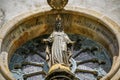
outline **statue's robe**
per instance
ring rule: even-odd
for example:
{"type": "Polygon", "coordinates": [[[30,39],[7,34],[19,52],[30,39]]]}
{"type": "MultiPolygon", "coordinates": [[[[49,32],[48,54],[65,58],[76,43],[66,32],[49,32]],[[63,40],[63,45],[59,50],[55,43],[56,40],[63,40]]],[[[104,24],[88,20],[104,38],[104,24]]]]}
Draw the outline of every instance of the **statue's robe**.
{"type": "Polygon", "coordinates": [[[68,65],[69,64],[69,60],[67,59],[69,59],[69,55],[70,55],[67,50],[67,44],[72,42],[67,35],[68,34],[66,34],[62,31],[63,32],[58,32],[54,31],[50,36],[48,39],[51,43],[52,41],[52,46],[50,54],[48,54],[49,56],[49,63],[48,61],[49,66],[51,66],[55,64],[64,64],[68,65]]]}

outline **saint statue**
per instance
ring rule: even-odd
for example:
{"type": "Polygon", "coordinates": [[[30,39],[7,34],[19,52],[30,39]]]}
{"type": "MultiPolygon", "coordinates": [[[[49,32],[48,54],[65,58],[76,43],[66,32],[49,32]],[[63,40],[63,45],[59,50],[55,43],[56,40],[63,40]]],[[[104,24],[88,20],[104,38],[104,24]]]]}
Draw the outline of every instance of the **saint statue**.
{"type": "Polygon", "coordinates": [[[54,30],[51,35],[50,35],[48,39],[44,39],[45,43],[46,42],[52,43],[52,45],[50,49],[49,46],[46,47],[47,59],[49,67],[50,67],[55,64],[64,64],[66,66],[70,66],[71,51],[69,49],[68,51],[67,44],[71,44],[75,42],[71,41],[66,33],[64,33],[63,26],[61,24],[61,19],[59,15],[58,15],[56,19],[56,21],[55,25],[54,30]]]}

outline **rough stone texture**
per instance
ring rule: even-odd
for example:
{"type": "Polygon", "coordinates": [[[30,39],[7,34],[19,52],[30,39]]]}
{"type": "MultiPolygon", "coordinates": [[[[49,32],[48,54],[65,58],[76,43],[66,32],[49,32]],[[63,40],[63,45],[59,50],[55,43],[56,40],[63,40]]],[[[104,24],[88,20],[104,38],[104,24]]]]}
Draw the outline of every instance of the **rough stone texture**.
{"type": "Polygon", "coordinates": [[[5,16],[4,12],[0,7],[0,28],[2,26],[4,22],[4,18],[5,16]]]}
{"type": "Polygon", "coordinates": [[[83,8],[87,8],[88,9],[97,11],[109,17],[115,21],[120,24],[120,14],[119,16],[120,12],[120,8],[119,3],[120,5],[120,0],[70,0],[69,5],[73,6],[71,5],[76,6],[81,6],[83,8]]]}
{"type": "MultiPolygon", "coordinates": [[[[85,8],[92,10],[98,11],[99,12],[109,17],[113,20],[119,24],[120,24],[120,8],[119,3],[120,5],[120,0],[69,0],[69,1],[68,5],[71,6],[77,6],[75,7],[79,6],[84,9],[85,8]]],[[[10,20],[16,16],[21,15],[19,14],[25,13],[29,11],[39,9],[39,7],[46,7],[46,4],[48,7],[47,2],[46,0],[18,0],[20,1],[16,0],[0,0],[0,8],[4,11],[6,15],[5,18],[5,22],[9,21],[10,20]]],[[[114,79],[116,80],[116,78],[112,79],[114,80],[114,79]]],[[[118,72],[119,74],[120,72],[120,71],[118,72]]],[[[3,18],[2,21],[3,23],[3,18]]],[[[115,75],[118,76],[120,75],[115,75]]]]}
{"type": "MultiPolygon", "coordinates": [[[[120,0],[69,0],[69,3],[67,5],[73,6],[77,6],[75,7],[80,6],[82,8],[86,8],[88,9],[97,11],[109,17],[119,24],[120,24],[120,7],[119,3],[120,5],[120,0]]],[[[7,21],[11,19],[16,16],[31,10],[35,10],[40,8],[38,7],[45,7],[47,5],[48,7],[47,0],[0,0],[0,8],[2,8],[5,12],[6,16],[5,17],[5,21],[7,21]]]]}
{"type": "Polygon", "coordinates": [[[0,78],[1,80],[5,80],[1,73],[0,74],[0,78]]]}

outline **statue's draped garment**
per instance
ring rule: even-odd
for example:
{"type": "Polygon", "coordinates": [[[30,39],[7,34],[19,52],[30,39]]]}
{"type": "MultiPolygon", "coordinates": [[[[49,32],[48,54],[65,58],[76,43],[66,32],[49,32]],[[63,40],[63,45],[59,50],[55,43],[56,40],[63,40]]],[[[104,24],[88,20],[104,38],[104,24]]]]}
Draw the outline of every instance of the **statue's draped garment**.
{"type": "Polygon", "coordinates": [[[71,43],[72,42],[69,38],[66,33],[63,32],[65,31],[58,32],[54,31],[50,36],[48,39],[50,43],[51,42],[52,42],[52,46],[51,51],[49,56],[50,60],[49,62],[48,62],[50,66],[54,65],[55,64],[69,64],[68,58],[69,56],[69,54],[67,50],[67,44],[71,43]]]}

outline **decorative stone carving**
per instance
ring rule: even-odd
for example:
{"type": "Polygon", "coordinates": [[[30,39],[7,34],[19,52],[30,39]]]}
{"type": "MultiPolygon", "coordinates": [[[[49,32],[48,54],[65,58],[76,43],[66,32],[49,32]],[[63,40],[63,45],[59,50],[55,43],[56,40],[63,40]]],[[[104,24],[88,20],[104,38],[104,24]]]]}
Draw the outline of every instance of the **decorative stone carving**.
{"type": "Polygon", "coordinates": [[[68,2],[68,0],[47,0],[48,4],[54,9],[58,10],[63,9],[68,2]]]}
{"type": "MultiPolygon", "coordinates": [[[[64,26],[64,31],[68,33],[76,33],[81,34],[88,35],[92,38],[94,38],[95,34],[90,34],[93,32],[88,32],[90,31],[97,32],[101,34],[103,37],[104,35],[104,39],[107,39],[109,43],[114,44],[112,45],[117,48],[115,48],[116,50],[114,51],[117,51],[118,47],[118,46],[115,40],[116,39],[114,35],[113,37],[113,35],[110,31],[109,32],[107,28],[104,28],[105,26],[101,24],[100,23],[90,19],[86,17],[80,16],[81,15],[74,16],[73,14],[63,13],[65,12],[59,14],[63,16],[61,16],[62,18],[62,22],[64,26]],[[88,31],[85,29],[91,29],[88,31]],[[74,32],[73,30],[74,28],[74,32]]],[[[32,32],[28,32],[32,29],[36,29],[37,27],[40,31],[40,28],[48,30],[45,32],[48,33],[48,34],[52,32],[55,20],[55,18],[56,14],[46,14],[46,16],[43,15],[29,19],[29,20],[18,25],[20,27],[16,28],[9,33],[6,37],[3,43],[4,43],[4,45],[3,50],[7,51],[11,47],[10,42],[11,44],[14,40],[19,38],[23,33],[27,33],[31,35],[34,35],[30,33],[32,32]]],[[[43,35],[45,33],[44,31],[43,35]]],[[[38,32],[37,30],[36,32],[38,32]]],[[[22,41],[24,41],[23,39],[22,41]]]]}
{"type": "MultiPolygon", "coordinates": [[[[71,35],[73,34],[67,35],[64,31],[63,26],[61,23],[62,20],[61,19],[59,15],[56,19],[56,23],[54,27],[53,26],[54,30],[53,31],[47,39],[44,38],[44,39],[41,38],[37,40],[34,40],[38,42],[31,41],[28,43],[31,43],[27,46],[22,47],[15,53],[14,57],[12,57],[10,65],[10,69],[13,71],[17,69],[21,69],[23,72],[25,68],[26,70],[28,65],[32,67],[35,66],[39,67],[40,70],[38,71],[34,71],[29,73],[21,74],[20,72],[21,77],[19,78],[23,79],[27,79],[31,77],[37,80],[35,76],[37,75],[40,77],[41,75],[45,76],[43,75],[47,76],[39,79],[44,79],[48,80],[52,78],[51,74],[55,76],[55,80],[58,77],[63,76],[67,76],[62,78],[70,80],[68,77],[67,79],[68,74],[71,79],[71,80],[77,80],[87,78],[85,77],[81,77],[77,74],[81,74],[84,75],[81,73],[89,74],[96,77],[91,77],[94,79],[99,79],[103,76],[108,72],[110,68],[106,68],[107,65],[111,66],[110,60],[108,57],[108,56],[101,47],[99,47],[97,43],[95,43],[88,39],[83,37],[81,38],[80,39],[79,35],[71,35]],[[34,56],[36,57],[31,59],[35,59],[39,56],[38,60],[40,61],[39,62],[31,61],[26,61],[26,57],[28,57],[31,55],[36,55],[34,56]],[[84,59],[80,60],[83,55],[84,52],[84,55],[89,55],[88,58],[84,57],[84,59]],[[14,63],[14,59],[18,56],[20,58],[15,61],[19,61],[14,63]],[[41,43],[42,39],[47,45],[46,46],[46,50],[45,49],[45,44],[41,43]],[[70,47],[72,46],[67,44],[73,44],[74,42],[75,47],[70,47]],[[64,75],[60,74],[61,72],[66,74],[67,72],[67,75],[64,75]],[[70,36],[71,36],[71,38],[67,37],[70,36]],[[99,68],[97,68],[98,66],[99,64],[99,68]],[[45,51],[46,52],[46,56],[45,53],[45,51]],[[103,58],[103,60],[100,59],[103,58]],[[43,59],[41,60],[39,60],[39,59],[43,59]],[[90,65],[91,63],[92,65],[92,66],[90,65]],[[75,44],[74,41],[76,42],[75,44]],[[89,56],[91,55],[92,57],[89,56]],[[83,65],[86,64],[88,65],[83,65]],[[72,50],[70,49],[72,48],[72,50]],[[106,54],[107,56],[105,56],[106,54]],[[106,59],[107,58],[109,59],[106,59]],[[57,75],[54,75],[55,74],[57,75]]],[[[14,74],[18,73],[19,71],[17,72],[17,71],[12,74],[14,74]]],[[[36,67],[34,70],[37,69],[36,67]]]]}
{"type": "Polygon", "coordinates": [[[61,23],[61,17],[58,15],[56,19],[56,21],[55,25],[54,30],[48,39],[44,39],[43,41],[45,42],[49,42],[50,44],[52,41],[52,46],[48,45],[47,44],[46,51],[47,56],[46,59],[48,60],[46,60],[49,66],[49,71],[45,79],[45,80],[58,79],[74,80],[79,80],[75,78],[74,74],[72,74],[71,68],[70,68],[72,64],[71,65],[70,59],[71,61],[71,56],[72,56],[71,52],[68,48],[67,44],[73,44],[74,42],[70,40],[67,34],[65,33],[64,32],[63,27],[61,23]],[[68,75],[65,75],[66,74],[68,75]]]}
{"type": "MultiPolygon", "coordinates": [[[[97,27],[101,27],[101,33],[99,34],[99,32],[96,31],[97,32],[97,36],[98,36],[97,38],[99,39],[99,35],[101,35],[104,36],[104,34],[102,33],[102,29],[104,30],[104,27],[108,27],[109,29],[107,29],[105,31],[107,30],[109,32],[110,28],[112,31],[110,31],[111,33],[106,35],[110,35],[113,34],[113,36],[110,37],[113,37],[111,39],[114,39],[115,38],[115,40],[117,40],[116,37],[114,37],[115,36],[114,33],[116,33],[117,35],[116,36],[119,38],[119,34],[117,34],[119,32],[116,29],[120,29],[116,27],[116,25],[113,26],[113,24],[112,23],[110,23],[111,25],[109,25],[109,21],[106,20],[105,18],[103,18],[104,16],[102,16],[102,18],[99,19],[97,17],[98,21],[97,20],[95,22],[98,22],[99,23],[100,20],[100,26],[98,24],[97,27]],[[115,28],[115,30],[112,30],[113,29],[115,28]],[[105,26],[104,24],[106,24],[105,26]],[[104,20],[102,21],[102,20],[104,20]],[[103,23],[101,24],[101,23],[103,23]],[[109,25],[109,26],[108,25],[109,25]]],[[[114,69],[118,69],[116,67],[117,66],[117,62],[116,62],[118,60],[119,63],[119,60],[117,59],[117,56],[115,56],[116,58],[114,60],[116,60],[116,61],[114,61],[113,63],[116,64],[116,65],[112,65],[115,66],[111,69],[110,74],[114,74],[116,71],[114,71],[114,69]],[[114,68],[115,67],[115,68],[114,68]],[[112,70],[113,69],[113,70],[112,70]]],[[[12,33],[12,29],[16,30],[21,24],[18,25],[12,26],[12,28],[8,30],[11,30],[10,32],[8,32],[7,31],[4,33],[4,36],[6,34],[7,35],[7,34],[11,34],[12,33]],[[17,27],[17,28],[14,28],[17,27]]],[[[110,76],[108,73],[107,78],[104,79],[110,79],[113,75],[110,76]],[[110,77],[110,78],[109,78],[110,77]]],[[[4,48],[6,48],[5,50],[7,49],[8,52],[10,50],[10,48],[8,49],[6,47],[8,47],[10,45],[9,44],[6,46],[4,48]]],[[[117,44],[116,49],[118,49],[118,44],[117,41],[114,41],[116,45],[117,44]]],[[[7,38],[7,36],[5,36],[3,41],[6,40],[4,43],[6,43],[7,40],[6,39],[7,38]]],[[[76,29],[74,29],[76,27],[76,25],[74,26],[74,28],[70,28],[76,30],[81,28],[76,28],[76,29]]],[[[82,26],[82,29],[83,27],[87,27],[87,26],[82,26],[82,25],[80,25],[79,26],[77,25],[77,27],[81,27],[82,26]]],[[[95,28],[95,30],[93,28],[89,29],[89,30],[95,31],[97,29],[95,28]]],[[[65,32],[69,33],[71,31],[65,30],[65,32]]],[[[34,21],[34,19],[33,18],[31,18],[31,21],[29,22],[34,21]],[[33,20],[32,19],[33,19],[33,20]]],[[[32,27],[28,27],[30,29],[32,28],[34,29],[33,25],[32,27]]],[[[77,14],[74,15],[74,17],[76,17],[76,15],[78,16],[77,14]]],[[[90,33],[88,31],[86,31],[86,33],[90,33]]],[[[72,27],[74,24],[71,25],[70,27],[72,27]]],[[[118,54],[118,52],[115,52],[116,54],[118,54]]],[[[72,20],[72,16],[71,17],[70,19],[72,20]]],[[[36,18],[34,14],[34,18],[36,18]]],[[[24,24],[24,22],[20,22],[24,24]]],[[[110,43],[114,45],[114,43],[110,43]]],[[[86,16],[86,14],[83,15],[86,16]]],[[[88,19],[87,17],[84,17],[88,19]]],[[[26,29],[26,32],[28,29],[26,29]]],[[[96,37],[94,36],[92,37],[94,39],[93,37],[96,37]]],[[[69,13],[67,13],[68,15],[69,13]]],[[[70,13],[72,15],[72,13],[70,13]]],[[[25,22],[27,22],[24,20],[25,22]]],[[[78,30],[79,32],[80,30],[78,30]]],[[[72,33],[74,33],[73,31],[72,33]]],[[[110,42],[112,42],[111,40],[110,42]]],[[[95,61],[93,60],[93,62],[95,61]]],[[[72,10],[74,11],[73,9],[72,10]]],[[[84,10],[83,13],[84,13],[84,10]]],[[[29,20],[26,20],[29,21],[29,20]]],[[[68,22],[69,22],[69,19],[68,22]]],[[[95,23],[92,23],[95,24],[95,23]]],[[[86,29],[87,30],[88,28],[86,29]]],[[[3,35],[2,38],[3,38],[3,35]]],[[[115,47],[112,47],[115,48],[115,47]]],[[[99,62],[99,61],[96,61],[99,62]]],[[[83,33],[81,32],[81,33],[83,33]]],[[[95,34],[93,33],[93,34],[95,34]]],[[[2,45],[4,45],[2,44],[2,45]]],[[[89,50],[88,51],[89,52],[89,50]]],[[[11,55],[11,54],[9,53],[11,55]]],[[[95,53],[95,54],[97,54],[95,53]]],[[[100,54],[102,54],[100,53],[100,54]]],[[[113,55],[114,56],[114,54],[113,55]]],[[[66,11],[67,12],[67,11],[66,11]]],[[[89,12],[88,12],[89,13],[89,12]]],[[[65,14],[65,13],[64,13],[65,14]]],[[[46,15],[46,14],[45,14],[46,15]]],[[[38,15],[37,16],[38,16],[38,15]]],[[[80,16],[80,15],[79,15],[80,16]]],[[[88,16],[88,15],[87,15],[88,16]]],[[[89,15],[90,16],[90,15],[89,15]]],[[[92,16],[91,16],[92,17],[92,16]]],[[[19,21],[18,21],[19,22],[19,21]]],[[[17,22],[16,22],[17,23],[17,22]]],[[[9,25],[9,24],[8,24],[9,25]]],[[[11,26],[11,25],[10,26],[11,26]]],[[[36,26],[35,26],[36,27],[36,26]]],[[[5,30],[5,29],[4,29],[5,30]]],[[[77,32],[76,33],[77,33],[77,32]]],[[[101,38],[101,37],[100,37],[101,38]]],[[[9,40],[9,39],[8,39],[9,40]]],[[[96,39],[95,39],[96,40],[96,39]]],[[[26,40],[27,41],[27,40],[26,40]]],[[[109,40],[108,40],[109,41],[109,40]]],[[[12,43],[12,42],[11,42],[12,43]]],[[[103,43],[104,44],[104,43],[103,43]]],[[[107,44],[108,45],[108,44],[107,44]]],[[[3,47],[2,47],[3,48],[3,47]]],[[[3,50],[3,49],[2,49],[3,50]]]]}
{"type": "Polygon", "coordinates": [[[65,33],[64,33],[62,24],[61,23],[61,19],[59,15],[56,19],[56,22],[54,30],[48,39],[44,39],[45,42],[50,42],[51,43],[52,41],[52,48],[48,50],[48,46],[47,45],[46,52],[48,56],[47,60],[49,64],[49,67],[52,67],[52,65],[59,64],[63,64],[67,66],[70,66],[70,59],[71,55],[72,55],[70,51],[68,51],[67,43],[68,44],[73,44],[74,42],[70,40],[67,34],[65,33]]]}

